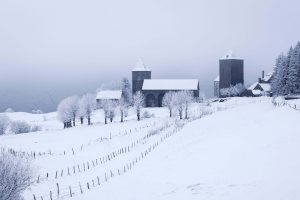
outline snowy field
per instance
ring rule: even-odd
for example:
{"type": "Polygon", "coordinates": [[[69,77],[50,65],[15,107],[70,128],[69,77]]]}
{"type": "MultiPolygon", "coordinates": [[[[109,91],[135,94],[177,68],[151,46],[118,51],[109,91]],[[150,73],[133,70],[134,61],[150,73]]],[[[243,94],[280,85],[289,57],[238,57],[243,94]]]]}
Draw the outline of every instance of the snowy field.
{"type": "Polygon", "coordinates": [[[42,199],[73,199],[80,200],[103,199],[110,200],[121,199],[126,200],[181,199],[226,199],[230,200],[251,199],[300,199],[300,187],[299,178],[300,158],[297,154],[300,150],[300,132],[296,125],[300,118],[300,112],[287,106],[279,107],[274,107],[269,98],[233,98],[223,103],[199,104],[194,104],[190,113],[193,119],[180,121],[175,118],[170,119],[166,108],[159,108],[147,109],[154,117],[137,122],[132,110],[124,123],[120,123],[117,115],[115,122],[104,125],[103,112],[97,111],[92,118],[93,126],[82,125],[64,130],[61,123],[56,120],[56,113],[40,114],[16,113],[7,113],[12,120],[24,120],[30,123],[42,126],[43,131],[19,135],[6,135],[0,137],[0,146],[7,149],[12,148],[17,151],[23,151],[27,157],[31,159],[36,169],[34,185],[24,193],[25,200],[42,199]],[[213,114],[198,118],[202,112],[213,114]]]}

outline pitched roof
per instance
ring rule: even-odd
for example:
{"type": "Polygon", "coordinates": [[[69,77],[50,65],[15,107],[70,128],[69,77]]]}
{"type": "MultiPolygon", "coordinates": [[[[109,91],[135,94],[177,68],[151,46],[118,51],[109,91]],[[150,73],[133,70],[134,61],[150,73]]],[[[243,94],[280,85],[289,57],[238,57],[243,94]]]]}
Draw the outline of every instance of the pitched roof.
{"type": "Polygon", "coordinates": [[[254,90],[254,89],[257,85],[258,84],[260,83],[256,82],[253,84],[249,87],[248,86],[248,90],[254,90]]]}
{"type": "Polygon", "coordinates": [[[101,100],[106,99],[117,100],[121,99],[122,95],[122,91],[120,90],[102,90],[98,92],[96,98],[97,99],[101,100]]]}
{"type": "Polygon", "coordinates": [[[248,90],[255,90],[256,86],[258,85],[264,90],[262,91],[269,92],[271,91],[271,85],[268,83],[260,83],[256,82],[253,84],[249,87],[248,86],[248,90]]]}
{"type": "Polygon", "coordinates": [[[196,79],[145,79],[143,85],[142,90],[198,90],[199,81],[196,79]]]}
{"type": "Polygon", "coordinates": [[[139,58],[139,59],[136,64],[136,65],[132,71],[151,71],[148,67],[147,68],[142,59],[143,58],[139,58]]]}
{"type": "Polygon", "coordinates": [[[260,83],[261,88],[262,86],[263,91],[267,92],[271,91],[271,85],[268,83],[260,83]]]}

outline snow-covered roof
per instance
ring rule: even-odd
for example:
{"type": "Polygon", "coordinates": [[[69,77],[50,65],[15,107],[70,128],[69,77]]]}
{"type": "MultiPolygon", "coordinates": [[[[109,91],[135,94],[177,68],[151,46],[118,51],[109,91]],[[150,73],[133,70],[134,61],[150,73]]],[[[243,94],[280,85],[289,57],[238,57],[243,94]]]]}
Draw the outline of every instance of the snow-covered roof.
{"type": "Polygon", "coordinates": [[[139,58],[138,62],[137,62],[135,67],[133,67],[135,68],[131,70],[133,71],[152,71],[147,67],[146,66],[143,61],[142,58],[139,58]]]}
{"type": "Polygon", "coordinates": [[[261,83],[255,82],[255,83],[251,85],[248,89],[249,90],[256,90],[254,88],[258,85],[264,90],[262,91],[269,92],[271,91],[271,87],[269,83],[261,83]]]}
{"type": "Polygon", "coordinates": [[[120,90],[102,90],[98,92],[96,98],[97,99],[102,100],[106,99],[117,100],[121,99],[122,93],[122,91],[120,90]]]}
{"type": "Polygon", "coordinates": [[[242,59],[237,57],[236,56],[233,52],[232,50],[229,50],[224,56],[220,58],[220,60],[233,59],[242,59]]]}
{"type": "Polygon", "coordinates": [[[198,90],[198,85],[199,81],[196,79],[145,79],[143,85],[142,89],[145,90],[198,90]]]}
{"type": "Polygon", "coordinates": [[[214,82],[219,82],[219,76],[217,76],[214,80],[214,82]]]}
{"type": "Polygon", "coordinates": [[[271,85],[268,83],[260,83],[261,88],[262,86],[263,91],[267,92],[271,91],[271,85]]]}
{"type": "Polygon", "coordinates": [[[258,84],[260,83],[256,82],[253,84],[249,87],[248,86],[248,90],[254,90],[254,89],[257,85],[258,84]]]}

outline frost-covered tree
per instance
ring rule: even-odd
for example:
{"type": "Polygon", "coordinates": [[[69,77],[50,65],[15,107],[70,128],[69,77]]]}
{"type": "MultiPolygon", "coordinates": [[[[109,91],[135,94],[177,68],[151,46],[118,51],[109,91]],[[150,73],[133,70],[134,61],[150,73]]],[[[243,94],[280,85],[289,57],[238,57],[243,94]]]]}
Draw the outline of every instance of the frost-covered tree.
{"type": "Polygon", "coordinates": [[[88,121],[88,125],[91,125],[91,117],[92,113],[96,108],[96,104],[95,95],[93,94],[84,94],[80,99],[78,104],[81,116],[85,116],[86,117],[88,121]]]}
{"type": "Polygon", "coordinates": [[[112,123],[113,117],[114,119],[115,105],[113,101],[108,99],[106,99],[101,101],[101,106],[103,109],[104,114],[105,124],[107,124],[107,119],[109,118],[112,123]]]}
{"type": "Polygon", "coordinates": [[[233,86],[232,85],[228,88],[222,88],[220,91],[221,96],[225,97],[229,97],[240,96],[246,89],[244,85],[240,83],[238,84],[237,84],[233,86]]]}
{"type": "Polygon", "coordinates": [[[70,109],[72,116],[73,126],[77,125],[75,123],[77,115],[79,111],[79,104],[78,106],[79,97],[77,95],[73,95],[75,96],[68,97],[68,100],[70,105],[70,109]]]}
{"type": "Polygon", "coordinates": [[[293,94],[300,93],[300,43],[299,41],[291,53],[290,60],[288,70],[287,86],[288,90],[288,94],[293,94]]]}
{"type": "Polygon", "coordinates": [[[136,92],[133,96],[133,105],[136,112],[138,122],[141,118],[141,111],[144,106],[144,101],[145,99],[143,94],[140,91],[136,92]]]}
{"type": "Polygon", "coordinates": [[[6,134],[5,133],[5,132],[7,128],[9,125],[10,121],[8,117],[4,114],[0,114],[0,135],[6,134]]]}
{"type": "Polygon", "coordinates": [[[184,118],[183,117],[183,114],[185,102],[185,95],[186,95],[184,91],[179,91],[175,93],[174,92],[174,97],[176,109],[179,115],[180,119],[184,118]]]}
{"type": "Polygon", "coordinates": [[[188,111],[190,104],[194,101],[194,97],[192,92],[190,91],[185,91],[183,92],[185,97],[184,102],[185,115],[185,119],[189,118],[188,117],[188,111]]]}
{"type": "Polygon", "coordinates": [[[124,97],[121,97],[120,101],[118,102],[118,106],[120,113],[120,119],[121,117],[120,121],[123,122],[124,120],[124,113],[127,111],[128,105],[125,100],[124,97]]]}
{"type": "Polygon", "coordinates": [[[176,93],[172,92],[167,92],[164,96],[162,102],[162,104],[163,106],[168,108],[169,112],[169,116],[172,117],[173,113],[173,109],[174,109],[176,103],[175,100],[175,96],[174,94],[176,93]]]}
{"type": "Polygon", "coordinates": [[[300,43],[299,41],[295,47],[295,48],[291,47],[288,52],[286,56],[282,54],[276,59],[276,63],[275,65],[273,79],[271,84],[271,88],[274,95],[275,96],[282,96],[292,94],[299,94],[300,92],[300,43]]]}
{"type": "Polygon", "coordinates": [[[20,158],[7,153],[1,152],[0,153],[0,199],[3,200],[21,200],[23,199],[21,195],[27,188],[31,185],[33,176],[33,171],[31,166],[28,160],[22,159],[20,158]]]}
{"type": "Polygon", "coordinates": [[[78,101],[78,111],[77,116],[80,121],[81,125],[82,123],[83,125],[84,119],[86,116],[86,111],[84,107],[85,106],[81,106],[83,103],[81,97],[78,101]]]}
{"type": "Polygon", "coordinates": [[[283,82],[281,90],[281,95],[286,95],[290,93],[289,83],[290,71],[291,58],[293,53],[294,49],[295,48],[291,47],[288,52],[286,59],[286,61],[285,65],[282,66],[283,68],[282,80],[283,82]]]}
{"type": "Polygon", "coordinates": [[[73,118],[72,108],[70,98],[64,98],[59,104],[57,110],[58,119],[64,124],[64,128],[67,128],[72,126],[71,122],[73,118]]]}
{"type": "Polygon", "coordinates": [[[132,93],[130,81],[126,78],[123,78],[122,81],[122,93],[126,104],[131,105],[132,101],[132,93]]]}
{"type": "Polygon", "coordinates": [[[271,82],[271,89],[274,96],[279,96],[284,94],[283,87],[284,89],[284,81],[283,79],[285,71],[287,61],[287,57],[282,53],[277,57],[275,66],[273,76],[273,78],[271,82]]]}

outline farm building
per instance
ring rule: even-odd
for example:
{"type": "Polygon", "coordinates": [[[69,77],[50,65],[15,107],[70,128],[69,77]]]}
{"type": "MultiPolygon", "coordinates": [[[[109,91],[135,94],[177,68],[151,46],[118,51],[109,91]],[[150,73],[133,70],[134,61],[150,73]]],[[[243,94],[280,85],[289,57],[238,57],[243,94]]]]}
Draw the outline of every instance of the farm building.
{"type": "Polygon", "coordinates": [[[158,107],[162,106],[162,101],[163,97],[167,92],[172,91],[191,91],[194,97],[199,97],[199,80],[195,79],[151,79],[151,70],[147,67],[140,58],[135,67],[132,71],[132,92],[133,94],[140,90],[144,94],[145,98],[146,107],[158,107]]]}

